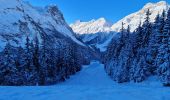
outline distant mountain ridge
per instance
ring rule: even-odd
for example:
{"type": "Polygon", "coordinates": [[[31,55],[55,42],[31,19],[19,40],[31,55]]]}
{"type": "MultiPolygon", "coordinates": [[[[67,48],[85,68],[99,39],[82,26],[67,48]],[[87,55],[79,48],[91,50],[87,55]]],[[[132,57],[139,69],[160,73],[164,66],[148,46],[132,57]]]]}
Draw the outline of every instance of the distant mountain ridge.
{"type": "Polygon", "coordinates": [[[75,22],[75,23],[70,25],[75,33],[80,34],[94,34],[100,32],[110,32],[112,24],[109,20],[108,22],[105,18],[100,18],[96,20],[94,19],[90,20],[92,21],[86,22],[82,22],[79,20],[75,22]]]}
{"type": "Polygon", "coordinates": [[[99,18],[98,20],[92,20],[88,22],[83,22],[79,21],[70,25],[74,32],[78,34],[79,35],[84,35],[81,37],[84,42],[92,41],[94,41],[92,40],[97,38],[95,37],[100,37],[101,39],[97,41],[96,42],[96,43],[93,42],[92,45],[94,45],[102,51],[105,51],[108,44],[111,39],[109,38],[112,37],[117,33],[120,32],[121,26],[123,21],[124,25],[124,26],[126,29],[129,24],[130,28],[131,33],[132,32],[136,29],[140,22],[143,24],[144,21],[146,16],[145,15],[146,12],[149,8],[151,13],[150,20],[152,22],[154,22],[155,18],[156,18],[157,14],[161,14],[163,11],[163,10],[167,11],[169,7],[168,3],[165,1],[159,1],[161,2],[153,3],[148,3],[140,10],[125,17],[117,22],[113,24],[108,21],[107,20],[103,18],[99,18]],[[100,34],[97,33],[103,33],[101,37],[100,34]],[[102,43],[101,45],[101,41],[103,41],[102,43]],[[107,40],[102,40],[105,39],[107,40]]]}

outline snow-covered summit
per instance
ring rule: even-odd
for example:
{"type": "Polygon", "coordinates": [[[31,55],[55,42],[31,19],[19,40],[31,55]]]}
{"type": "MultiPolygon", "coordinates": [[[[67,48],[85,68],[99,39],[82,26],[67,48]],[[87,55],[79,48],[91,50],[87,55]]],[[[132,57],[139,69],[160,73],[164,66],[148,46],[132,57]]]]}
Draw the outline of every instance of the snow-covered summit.
{"type": "Polygon", "coordinates": [[[84,45],[83,43],[76,39],[75,35],[72,30],[67,24],[64,19],[63,15],[60,11],[56,5],[51,5],[44,8],[41,8],[35,7],[30,4],[29,3],[22,0],[0,0],[0,37],[1,45],[3,48],[2,44],[4,43],[5,44],[8,40],[15,44],[14,40],[15,41],[23,43],[24,38],[29,34],[29,36],[34,37],[36,33],[39,36],[43,34],[49,35],[47,36],[53,35],[53,39],[56,35],[61,35],[64,37],[72,39],[74,41],[79,44],[84,45]],[[10,40],[9,38],[10,36],[10,40]]]}
{"type": "Polygon", "coordinates": [[[125,17],[116,23],[114,25],[113,23],[112,30],[113,31],[119,32],[121,28],[121,23],[123,22],[126,24],[124,25],[126,29],[129,24],[131,28],[131,31],[134,31],[137,27],[139,25],[140,21],[143,23],[145,19],[146,16],[145,15],[146,11],[149,9],[151,13],[150,20],[152,22],[154,22],[155,18],[156,18],[157,14],[161,14],[163,10],[167,11],[169,7],[168,3],[164,1],[159,1],[161,2],[153,3],[147,3],[142,9],[137,12],[131,14],[125,17]]]}
{"type": "Polygon", "coordinates": [[[74,23],[70,25],[75,33],[80,34],[92,34],[100,32],[109,32],[111,29],[112,23],[108,21],[104,18],[100,18],[96,20],[94,19],[90,20],[92,21],[87,22],[83,22],[79,20],[74,23]]]}
{"type": "Polygon", "coordinates": [[[162,1],[155,3],[150,3],[152,2],[147,3],[143,8],[144,9],[149,9],[155,6],[163,6],[168,5],[166,1],[162,1]]]}

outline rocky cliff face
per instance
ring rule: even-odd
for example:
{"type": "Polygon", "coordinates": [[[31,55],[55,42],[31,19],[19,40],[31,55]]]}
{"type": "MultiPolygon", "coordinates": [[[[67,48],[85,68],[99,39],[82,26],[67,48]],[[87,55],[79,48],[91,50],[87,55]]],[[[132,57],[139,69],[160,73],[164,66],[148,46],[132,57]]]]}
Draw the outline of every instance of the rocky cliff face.
{"type": "Polygon", "coordinates": [[[0,33],[1,48],[3,48],[3,44],[7,43],[5,42],[7,41],[11,42],[14,45],[22,45],[24,42],[26,36],[31,36],[29,37],[33,39],[36,36],[34,35],[38,35],[39,39],[43,35],[52,36],[49,38],[53,38],[57,36],[61,38],[68,38],[74,42],[80,45],[84,46],[84,44],[80,42],[80,41],[76,39],[75,35],[65,21],[63,16],[59,9],[55,5],[51,5],[45,8],[38,8],[34,7],[29,4],[24,2],[21,0],[1,0],[0,7],[0,31],[1,35],[0,33]]]}

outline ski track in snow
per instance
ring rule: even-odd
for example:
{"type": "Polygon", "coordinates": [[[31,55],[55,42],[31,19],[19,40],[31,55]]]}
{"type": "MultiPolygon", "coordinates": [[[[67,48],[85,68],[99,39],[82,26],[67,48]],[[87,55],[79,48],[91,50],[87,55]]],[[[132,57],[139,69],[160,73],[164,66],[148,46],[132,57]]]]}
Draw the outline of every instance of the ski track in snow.
{"type": "Polygon", "coordinates": [[[89,66],[84,66],[82,71],[71,77],[70,79],[63,83],[56,85],[50,86],[46,86],[18,87],[6,87],[1,86],[0,89],[0,100],[170,100],[170,88],[166,88],[161,86],[160,84],[156,82],[148,81],[139,84],[131,83],[118,84],[111,80],[105,72],[104,69],[103,65],[98,62],[93,61],[89,66]]]}

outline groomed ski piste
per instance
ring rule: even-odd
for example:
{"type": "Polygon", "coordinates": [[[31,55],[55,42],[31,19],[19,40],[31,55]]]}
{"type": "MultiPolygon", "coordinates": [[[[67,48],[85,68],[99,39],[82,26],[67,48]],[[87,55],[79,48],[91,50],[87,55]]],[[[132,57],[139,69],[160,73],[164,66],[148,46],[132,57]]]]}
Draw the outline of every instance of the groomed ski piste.
{"type": "Polygon", "coordinates": [[[92,61],[90,65],[83,66],[83,68],[80,72],[73,76],[65,82],[56,85],[50,86],[35,86],[27,87],[29,86],[16,87],[12,87],[8,86],[8,87],[1,86],[0,89],[0,100],[170,100],[170,88],[166,87],[163,87],[156,79],[156,77],[153,77],[142,83],[136,83],[136,84],[132,82],[131,83],[127,83],[119,84],[114,82],[105,72],[103,64],[102,64],[97,61],[92,61]]]}

